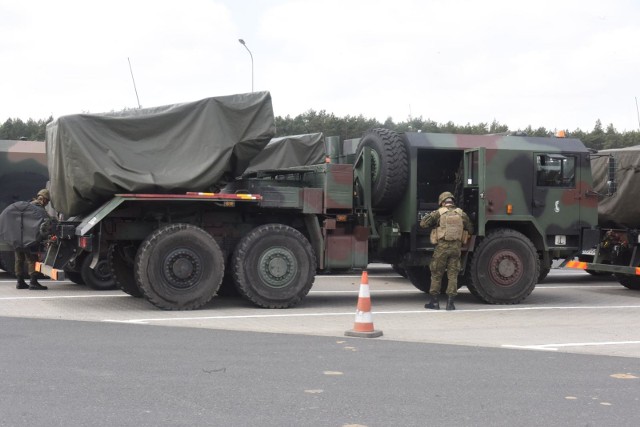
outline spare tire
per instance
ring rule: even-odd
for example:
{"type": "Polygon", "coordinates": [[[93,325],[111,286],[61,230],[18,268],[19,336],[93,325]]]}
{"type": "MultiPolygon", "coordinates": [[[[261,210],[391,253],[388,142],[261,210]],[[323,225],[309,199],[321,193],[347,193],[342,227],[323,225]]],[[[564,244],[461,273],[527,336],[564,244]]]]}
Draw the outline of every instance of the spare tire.
{"type": "Polygon", "coordinates": [[[358,157],[365,146],[372,149],[371,156],[371,178],[372,206],[379,209],[391,209],[397,204],[404,194],[409,178],[409,161],[407,148],[403,140],[398,133],[387,129],[377,128],[366,133],[361,140],[357,148],[358,157]]]}

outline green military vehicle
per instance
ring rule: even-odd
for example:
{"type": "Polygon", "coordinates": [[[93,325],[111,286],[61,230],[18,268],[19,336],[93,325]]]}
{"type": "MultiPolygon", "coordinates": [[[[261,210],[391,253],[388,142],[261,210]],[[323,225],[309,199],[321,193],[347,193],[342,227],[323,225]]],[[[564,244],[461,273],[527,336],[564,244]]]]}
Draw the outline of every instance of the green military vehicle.
{"type": "Polygon", "coordinates": [[[601,150],[590,157],[594,183],[594,193],[599,197],[598,210],[598,226],[585,231],[582,248],[578,257],[567,262],[568,267],[582,269],[593,275],[613,275],[624,287],[634,290],[640,290],[640,205],[637,201],[640,197],[640,146],[618,149],[601,150]]]}
{"type": "MultiPolygon", "coordinates": [[[[388,192],[396,197],[390,200],[373,200],[374,216],[380,221],[386,216],[386,224],[397,226],[399,236],[393,244],[382,242],[372,246],[373,257],[400,266],[417,288],[427,291],[430,285],[429,262],[433,247],[429,242],[429,232],[418,227],[418,218],[437,208],[437,196],[444,191],[454,192],[459,205],[470,216],[476,231],[463,252],[463,276],[459,283],[467,286],[472,293],[487,303],[510,304],[521,302],[548,273],[553,259],[570,257],[580,249],[583,231],[593,226],[597,219],[597,198],[593,195],[588,151],[578,139],[570,139],[491,135],[482,136],[417,133],[398,134],[379,130],[366,135],[360,142],[360,146],[372,146],[373,154],[373,174],[385,172],[382,165],[387,160],[375,153],[384,153],[384,147],[397,146],[386,154],[397,165],[394,170],[403,170],[406,161],[406,189],[388,192]],[[384,205],[386,212],[374,212],[384,205]]],[[[374,185],[373,193],[381,197],[382,191],[374,185]]]]}
{"type": "MultiPolygon", "coordinates": [[[[37,192],[41,189],[46,188],[49,178],[47,163],[46,147],[44,141],[11,140],[0,140],[0,212],[13,203],[19,201],[28,201],[34,198],[37,192]]],[[[112,289],[116,286],[111,276],[106,260],[101,260],[94,269],[90,268],[91,257],[79,256],[65,266],[67,277],[76,283],[85,284],[94,289],[112,289]]],[[[11,275],[15,275],[14,266],[15,260],[13,248],[8,243],[0,242],[0,267],[11,275]]],[[[55,212],[50,210],[49,214],[55,216],[55,212]]],[[[27,275],[26,271],[22,274],[27,275]]]]}
{"type": "Polygon", "coordinates": [[[52,277],[62,278],[67,264],[89,253],[93,262],[106,259],[116,283],[127,294],[145,298],[161,309],[194,309],[205,305],[219,290],[223,282],[234,285],[242,296],[263,308],[291,308],[307,295],[318,271],[366,267],[371,262],[386,262],[401,268],[417,288],[426,291],[431,283],[428,266],[434,247],[429,242],[429,231],[417,227],[420,217],[435,208],[439,193],[451,190],[474,223],[476,232],[464,249],[461,284],[486,303],[515,304],[525,299],[550,269],[552,258],[567,258],[580,250],[582,232],[596,224],[598,199],[593,196],[588,151],[578,139],[401,133],[375,128],[359,139],[342,141],[334,137],[325,138],[326,162],[295,167],[249,168],[252,159],[266,147],[276,131],[269,92],[259,92],[123,113],[61,117],[47,127],[47,137],[53,201],[57,210],[78,219],[59,223],[40,271],[52,277]]]}
{"type": "MultiPolygon", "coordinates": [[[[0,212],[13,203],[19,201],[27,201],[33,199],[38,191],[46,186],[48,179],[47,161],[45,150],[45,143],[41,141],[13,140],[0,140],[0,212]]],[[[14,276],[14,252],[12,247],[6,243],[0,242],[0,268],[14,276]]]]}

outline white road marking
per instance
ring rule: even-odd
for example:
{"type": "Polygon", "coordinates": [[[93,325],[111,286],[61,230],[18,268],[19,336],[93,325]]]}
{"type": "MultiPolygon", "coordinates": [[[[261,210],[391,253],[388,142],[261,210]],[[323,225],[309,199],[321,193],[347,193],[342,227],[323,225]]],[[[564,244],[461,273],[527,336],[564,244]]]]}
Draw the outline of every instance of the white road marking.
{"type": "Polygon", "coordinates": [[[559,348],[570,347],[602,346],[621,345],[631,345],[640,344],[640,341],[620,341],[618,342],[598,342],[576,343],[563,343],[549,344],[527,345],[512,345],[504,344],[500,347],[508,348],[541,350],[554,351],[558,351],[559,348]]]}
{"type": "MultiPolygon", "coordinates": [[[[103,322],[134,323],[141,323],[175,321],[212,320],[237,319],[255,319],[278,318],[312,317],[329,316],[354,316],[355,310],[348,312],[336,312],[304,313],[270,314],[232,315],[180,317],[144,318],[123,320],[111,319],[104,319],[103,322]]],[[[407,310],[385,311],[372,311],[372,315],[415,314],[428,314],[426,315],[440,314],[461,315],[467,313],[505,311],[529,311],[552,310],[575,310],[594,309],[598,310],[603,309],[609,310],[614,309],[640,309],[640,305],[625,305],[621,306],[587,306],[573,307],[569,306],[549,307],[520,307],[498,308],[476,309],[459,309],[450,313],[445,310],[407,310]]]]}
{"type": "Polygon", "coordinates": [[[91,295],[79,295],[57,296],[47,296],[41,295],[43,296],[15,297],[0,297],[0,301],[22,300],[43,299],[63,299],[86,298],[99,298],[130,297],[126,294],[119,295],[121,294],[111,295],[99,295],[93,294],[91,295]]]}

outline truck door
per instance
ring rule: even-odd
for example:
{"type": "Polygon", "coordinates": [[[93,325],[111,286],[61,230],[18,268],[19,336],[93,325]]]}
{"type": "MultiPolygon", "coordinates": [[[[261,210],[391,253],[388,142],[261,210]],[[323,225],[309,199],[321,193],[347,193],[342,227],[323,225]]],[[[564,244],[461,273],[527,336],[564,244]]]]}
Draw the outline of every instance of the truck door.
{"type": "Polygon", "coordinates": [[[569,244],[570,236],[577,236],[579,232],[578,226],[580,211],[580,194],[576,185],[579,181],[578,155],[569,153],[534,153],[533,163],[534,167],[534,173],[532,199],[532,213],[539,225],[546,235],[547,246],[565,247],[569,244]]]}
{"type": "Polygon", "coordinates": [[[463,210],[467,213],[474,225],[475,233],[480,236],[484,236],[485,232],[485,166],[485,147],[465,150],[464,155],[464,165],[463,202],[461,206],[463,210]]]}

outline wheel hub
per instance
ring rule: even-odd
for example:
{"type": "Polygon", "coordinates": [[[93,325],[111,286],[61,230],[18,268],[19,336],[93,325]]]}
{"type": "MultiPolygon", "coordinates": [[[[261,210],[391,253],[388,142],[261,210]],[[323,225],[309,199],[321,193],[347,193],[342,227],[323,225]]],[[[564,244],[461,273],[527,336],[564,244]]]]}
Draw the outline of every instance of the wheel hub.
{"type": "Polygon", "coordinates": [[[165,259],[163,271],[165,278],[171,286],[178,288],[187,288],[196,283],[201,272],[201,267],[200,260],[196,253],[188,249],[182,249],[171,252],[165,259]]]}
{"type": "Polygon", "coordinates": [[[490,265],[490,274],[492,281],[501,286],[511,286],[521,278],[523,273],[522,265],[522,261],[515,252],[508,250],[504,250],[497,253],[491,258],[490,265]]]}
{"type": "Polygon", "coordinates": [[[107,281],[111,279],[111,272],[107,261],[106,260],[103,260],[99,261],[94,270],[94,276],[101,281],[107,281]]]}
{"type": "Polygon", "coordinates": [[[296,259],[293,254],[289,249],[282,247],[274,247],[264,252],[260,258],[259,269],[259,273],[264,283],[273,288],[281,288],[287,286],[295,276],[297,272],[297,264],[296,259]]]}

